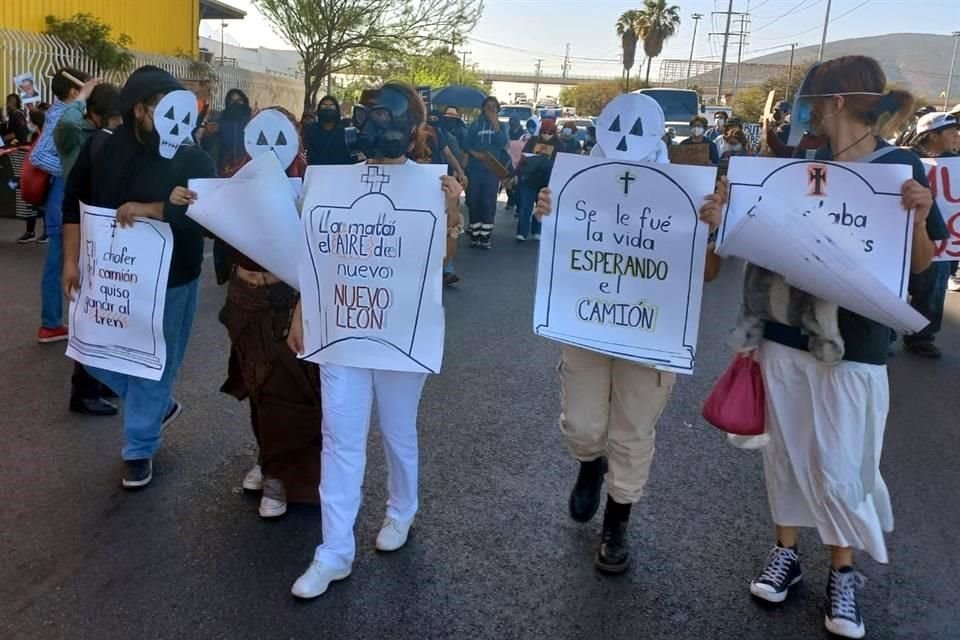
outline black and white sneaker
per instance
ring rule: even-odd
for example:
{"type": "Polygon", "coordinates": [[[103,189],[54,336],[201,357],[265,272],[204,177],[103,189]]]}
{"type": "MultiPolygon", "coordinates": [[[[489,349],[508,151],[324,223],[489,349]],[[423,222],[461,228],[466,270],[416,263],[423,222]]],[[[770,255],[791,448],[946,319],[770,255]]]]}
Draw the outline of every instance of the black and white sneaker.
{"type": "Polygon", "coordinates": [[[772,603],[781,603],[786,599],[790,587],[800,582],[802,578],[802,572],[796,547],[786,548],[777,543],[770,553],[768,563],[760,574],[750,585],[750,591],[753,596],[772,603]]]}
{"type": "Polygon", "coordinates": [[[827,587],[827,610],[825,618],[825,627],[830,633],[845,638],[859,639],[865,637],[865,628],[856,599],[856,590],[864,585],[866,579],[852,567],[848,566],[837,569],[831,569],[827,587]]]}
{"type": "Polygon", "coordinates": [[[152,461],[149,457],[145,459],[125,460],[122,478],[122,486],[127,489],[138,489],[144,487],[150,483],[152,479],[152,461]]]}
{"type": "Polygon", "coordinates": [[[183,408],[181,403],[175,399],[173,399],[173,403],[161,425],[161,433],[181,415],[183,408]]]}

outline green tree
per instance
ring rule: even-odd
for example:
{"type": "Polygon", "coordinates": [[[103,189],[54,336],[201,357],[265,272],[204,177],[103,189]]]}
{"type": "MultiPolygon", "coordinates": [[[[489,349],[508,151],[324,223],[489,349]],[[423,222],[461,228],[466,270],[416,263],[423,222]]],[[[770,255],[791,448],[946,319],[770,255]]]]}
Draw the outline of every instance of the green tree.
{"type": "MultiPolygon", "coordinates": [[[[624,83],[619,80],[603,80],[584,84],[569,88],[567,95],[571,101],[560,100],[564,106],[573,106],[578,114],[589,116],[598,116],[608,102],[624,92],[625,88],[624,83]]],[[[562,91],[561,98],[564,95],[562,91]]]]}
{"type": "Polygon", "coordinates": [[[628,10],[621,15],[615,25],[617,35],[621,38],[622,56],[626,89],[629,90],[629,80],[631,70],[635,63],[637,42],[646,30],[645,14],[638,10],[628,10]]]}
{"type": "Polygon", "coordinates": [[[442,44],[454,46],[463,40],[463,34],[475,25],[483,10],[483,0],[312,0],[254,0],[254,4],[271,23],[275,31],[300,53],[303,64],[306,109],[313,108],[325,78],[330,83],[333,74],[361,68],[369,58],[399,60],[442,44]]]}
{"type": "Polygon", "coordinates": [[[762,87],[758,86],[739,90],[734,99],[733,112],[745,122],[760,122],[762,116],[769,90],[766,90],[762,87]]]}
{"type": "Polygon", "coordinates": [[[111,37],[111,27],[88,13],[78,13],[69,18],[61,19],[48,14],[45,19],[45,33],[56,37],[69,45],[77,47],[96,64],[101,73],[113,71],[124,72],[132,66],[135,57],[127,50],[132,41],[128,35],[121,33],[115,38],[111,37]]]}
{"type": "Polygon", "coordinates": [[[665,0],[645,0],[644,7],[641,11],[644,16],[644,20],[646,27],[642,37],[645,54],[647,58],[646,82],[649,83],[652,59],[660,55],[667,40],[675,35],[680,25],[681,19],[679,14],[680,8],[675,5],[668,6],[665,0]]]}

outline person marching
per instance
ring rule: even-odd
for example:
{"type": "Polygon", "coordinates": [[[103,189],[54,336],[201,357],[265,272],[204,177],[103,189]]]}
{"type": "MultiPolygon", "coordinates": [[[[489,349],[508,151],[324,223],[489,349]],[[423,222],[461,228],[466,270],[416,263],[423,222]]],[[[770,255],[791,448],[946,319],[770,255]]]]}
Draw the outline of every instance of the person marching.
{"type": "MultiPolygon", "coordinates": [[[[936,359],[942,356],[941,350],[935,343],[936,334],[941,330],[945,299],[950,276],[957,262],[937,261],[921,273],[911,275],[909,283],[910,300],[911,306],[931,321],[928,326],[916,334],[903,336],[903,346],[906,351],[924,357],[936,359]]],[[[931,112],[921,117],[917,123],[912,149],[918,156],[928,158],[943,158],[956,157],[954,150],[958,141],[958,121],[952,114],[940,112],[931,112]]]]}
{"type": "MultiPolygon", "coordinates": [[[[301,599],[315,598],[325,593],[331,582],[350,576],[356,552],[354,528],[360,505],[372,406],[375,399],[388,465],[388,499],[385,519],[376,541],[376,548],[381,551],[396,551],[405,544],[418,509],[418,466],[417,417],[421,393],[428,374],[322,364],[320,370],[323,443],[320,489],[322,520],[322,543],[316,547],[313,561],[292,586],[291,593],[301,599]]],[[[420,162],[429,162],[430,153],[423,140],[422,127],[426,119],[425,107],[418,93],[408,85],[392,82],[369,94],[368,111],[359,128],[361,145],[370,164],[405,164],[409,152],[420,162]]],[[[439,186],[443,191],[447,218],[448,237],[455,238],[463,227],[458,203],[462,188],[455,178],[444,175],[439,186]]],[[[302,308],[298,301],[287,344],[297,353],[304,353],[302,308]]]]}
{"type": "MultiPolygon", "coordinates": [[[[616,574],[626,571],[629,565],[629,546],[627,535],[631,507],[643,496],[653,457],[656,425],[671,395],[676,375],[631,361],[569,345],[563,345],[560,362],[561,396],[560,428],[568,448],[579,462],[579,473],[569,498],[569,514],[573,520],[583,523],[590,521],[599,509],[604,479],[607,483],[607,496],[600,543],[595,554],[594,565],[600,572],[616,574]]],[[[726,181],[721,179],[717,192],[708,196],[699,211],[699,218],[708,224],[712,233],[720,225],[726,194],[726,181]]],[[[661,113],[657,132],[650,126],[647,134],[655,138],[655,149],[635,160],[669,163],[662,140],[663,118],[661,113]]],[[[550,188],[540,190],[535,212],[538,217],[548,215],[553,207],[550,188]]],[[[717,274],[718,259],[709,247],[704,278],[711,281],[717,274]]],[[[593,155],[605,156],[602,147],[595,147],[593,155]]],[[[658,111],[652,98],[642,95],[658,111]]]]}
{"type": "Polygon", "coordinates": [[[707,120],[701,116],[697,116],[689,121],[690,129],[690,136],[679,143],[680,145],[703,144],[708,145],[709,160],[711,164],[718,165],[720,161],[720,156],[716,146],[709,139],[705,137],[706,132],[707,120]]]}
{"type": "Polygon", "coordinates": [[[481,113],[468,128],[463,147],[468,154],[467,163],[465,168],[468,179],[467,194],[467,205],[470,217],[469,229],[472,246],[487,249],[491,249],[491,237],[494,227],[500,180],[481,159],[485,153],[502,163],[506,163],[508,139],[506,129],[500,125],[498,118],[500,105],[496,98],[489,96],[482,102],[481,113]]]}
{"type": "MultiPolygon", "coordinates": [[[[258,444],[258,462],[243,479],[242,485],[245,490],[262,492],[258,513],[264,519],[285,515],[289,502],[316,504],[320,501],[317,489],[320,480],[321,416],[317,365],[297,358],[286,344],[294,308],[300,296],[296,290],[240,252],[217,239],[215,253],[221,257],[217,271],[228,278],[227,296],[219,317],[228,332],[231,344],[227,378],[220,390],[242,401],[249,400],[252,431],[258,444]]],[[[285,171],[289,177],[302,177],[307,165],[301,148],[285,171]]],[[[296,117],[281,107],[270,107],[285,115],[296,129],[296,117]]]]}
{"type": "Polygon", "coordinates": [[[180,146],[172,160],[160,156],[161,137],[155,125],[156,107],[167,93],[184,88],[168,71],[147,64],[133,72],[121,90],[120,101],[124,124],[112,134],[97,133],[82,149],[69,177],[63,202],[64,219],[62,292],[72,298],[79,289],[80,221],[80,203],[116,210],[117,225],[121,227],[133,226],[135,216],[169,222],[174,239],[165,299],[163,329],[166,346],[166,362],[161,380],[155,381],[87,366],[89,373],[116,393],[123,401],[124,434],[122,486],[128,489],[142,488],[151,482],[153,475],[152,457],[160,447],[163,429],[180,415],[183,406],[172,397],[172,389],[184,357],[197,305],[198,285],[204,251],[204,230],[185,215],[197,195],[185,187],[190,179],[214,177],[215,171],[213,160],[196,146],[180,146]]]}
{"type": "MultiPolygon", "coordinates": [[[[894,528],[890,496],[879,469],[890,396],[886,365],[890,332],[888,327],[843,309],[832,308],[833,320],[819,324],[839,326],[839,336],[777,322],[767,310],[774,304],[804,305],[805,313],[823,312],[822,305],[805,293],[789,287],[781,276],[748,264],[744,280],[744,300],[735,340],[741,350],[753,349],[762,369],[766,398],[766,431],[770,441],[763,449],[764,475],[775,532],[775,543],[764,568],[749,586],[752,596],[771,603],[782,603],[803,576],[797,543],[798,527],[814,527],[831,554],[824,625],[833,634],[848,638],[862,638],[866,633],[856,594],[863,578],[854,570],[854,550],[864,550],[881,564],[889,561],[883,533],[894,528]]],[[[935,207],[922,164],[912,152],[889,145],[878,135],[907,118],[914,98],[903,90],[886,91],[886,78],[876,60],[862,56],[845,56],[813,66],[797,96],[812,106],[811,130],[829,141],[815,153],[818,160],[907,165],[913,167],[913,179],[886,188],[901,191],[904,210],[916,213],[912,236],[911,270],[916,274],[928,268],[934,253],[933,241],[947,237],[945,226],[935,207]]]]}
{"type": "Polygon", "coordinates": [[[556,135],[556,121],[547,117],[540,124],[539,134],[528,139],[523,148],[523,153],[528,155],[523,156],[517,169],[518,181],[517,187],[518,205],[517,241],[524,242],[529,238],[540,240],[541,222],[533,216],[534,205],[540,190],[548,185],[557,153],[563,151],[565,145],[556,135]]]}
{"type": "Polygon", "coordinates": [[[306,150],[308,164],[313,165],[330,165],[353,164],[347,140],[346,130],[342,122],[342,116],[340,104],[333,95],[326,95],[319,101],[316,113],[316,122],[305,125],[303,129],[303,143],[306,150]]]}
{"type": "Polygon", "coordinates": [[[247,157],[244,145],[244,130],[253,113],[248,98],[242,90],[235,88],[229,90],[225,98],[225,107],[216,122],[209,122],[200,130],[203,134],[200,139],[201,146],[216,162],[217,175],[222,178],[230,177],[246,163],[247,157]]]}

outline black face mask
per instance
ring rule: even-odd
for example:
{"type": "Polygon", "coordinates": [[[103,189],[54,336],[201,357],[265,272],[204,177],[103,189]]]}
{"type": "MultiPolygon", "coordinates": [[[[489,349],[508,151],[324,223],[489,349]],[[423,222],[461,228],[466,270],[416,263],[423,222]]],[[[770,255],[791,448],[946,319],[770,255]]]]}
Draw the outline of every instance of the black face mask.
{"type": "Polygon", "coordinates": [[[405,155],[413,139],[415,125],[410,118],[406,97],[402,94],[392,90],[388,87],[380,92],[372,106],[368,108],[359,107],[355,110],[354,117],[359,133],[358,146],[367,158],[399,159],[405,155]]]}
{"type": "Polygon", "coordinates": [[[250,106],[242,102],[233,102],[226,106],[222,114],[221,118],[225,120],[244,121],[250,118],[252,111],[250,106]]]}
{"type": "Polygon", "coordinates": [[[324,108],[319,110],[318,109],[317,118],[320,123],[336,123],[340,121],[340,114],[334,109],[324,108]]]}

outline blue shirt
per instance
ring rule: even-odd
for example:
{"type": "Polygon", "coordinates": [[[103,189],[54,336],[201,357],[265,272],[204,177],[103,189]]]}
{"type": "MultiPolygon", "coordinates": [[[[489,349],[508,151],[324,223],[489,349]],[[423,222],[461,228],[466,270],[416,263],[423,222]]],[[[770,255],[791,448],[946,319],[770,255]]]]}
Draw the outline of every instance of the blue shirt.
{"type": "Polygon", "coordinates": [[[34,166],[53,176],[62,176],[62,169],[59,155],[56,149],[54,138],[54,133],[61,117],[68,107],[68,103],[55,99],[53,104],[45,115],[44,125],[39,139],[31,152],[30,160],[34,166]]]}

